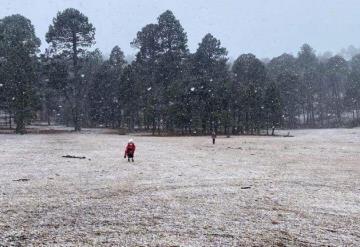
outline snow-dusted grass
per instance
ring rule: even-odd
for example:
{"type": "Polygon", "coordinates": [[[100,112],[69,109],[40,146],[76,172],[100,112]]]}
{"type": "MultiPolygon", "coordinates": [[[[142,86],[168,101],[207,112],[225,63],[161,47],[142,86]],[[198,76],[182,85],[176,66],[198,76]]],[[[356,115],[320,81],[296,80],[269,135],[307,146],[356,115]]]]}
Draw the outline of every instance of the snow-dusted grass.
{"type": "Polygon", "coordinates": [[[296,136],[292,138],[274,137],[219,137],[214,147],[209,137],[133,137],[138,147],[134,164],[123,159],[123,148],[129,136],[112,135],[95,133],[91,134],[11,135],[0,135],[0,245],[47,245],[76,246],[80,245],[109,246],[117,245],[128,246],[242,246],[255,245],[260,246],[282,245],[311,246],[327,245],[356,246],[360,245],[360,129],[333,129],[329,130],[302,130],[290,132],[296,136]],[[86,159],[68,159],[61,156],[67,155],[86,156],[86,159]]]}

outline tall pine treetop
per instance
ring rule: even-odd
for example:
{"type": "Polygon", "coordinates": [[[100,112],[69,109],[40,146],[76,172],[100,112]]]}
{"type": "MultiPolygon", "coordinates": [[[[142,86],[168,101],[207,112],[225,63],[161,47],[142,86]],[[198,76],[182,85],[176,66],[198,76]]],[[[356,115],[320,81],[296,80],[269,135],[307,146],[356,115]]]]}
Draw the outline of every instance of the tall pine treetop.
{"type": "Polygon", "coordinates": [[[226,48],[222,47],[221,44],[220,40],[216,39],[212,34],[209,33],[205,35],[205,36],[202,40],[196,53],[197,55],[201,55],[208,58],[208,59],[223,60],[227,60],[226,56],[228,52],[227,52],[226,48]]]}
{"type": "Polygon", "coordinates": [[[251,54],[243,54],[236,59],[233,65],[232,70],[235,75],[235,77],[238,81],[248,83],[260,83],[260,84],[265,81],[266,75],[266,69],[264,65],[255,55],[251,54]]]}
{"type": "Polygon", "coordinates": [[[49,26],[49,30],[46,36],[46,42],[51,43],[54,48],[67,50],[73,48],[79,49],[74,52],[80,52],[82,47],[87,47],[92,46],[95,42],[95,27],[91,24],[86,16],[79,11],[72,8],[68,8],[61,12],[58,12],[57,16],[53,20],[53,24],[49,26]]]}
{"type": "Polygon", "coordinates": [[[21,15],[17,14],[17,15],[8,16],[2,19],[0,23],[0,37],[1,41],[5,41],[2,44],[4,49],[8,46],[14,48],[23,48],[28,49],[30,53],[35,53],[40,51],[38,49],[41,43],[40,39],[36,37],[35,32],[34,26],[32,25],[30,20],[25,17],[21,15]]]}
{"type": "Polygon", "coordinates": [[[187,35],[180,23],[176,18],[172,12],[173,11],[167,10],[158,17],[159,35],[159,42],[161,47],[165,53],[170,51],[171,52],[187,53],[187,35]]]}
{"type": "Polygon", "coordinates": [[[118,67],[116,66],[123,67],[126,65],[125,57],[123,52],[119,46],[116,46],[112,49],[109,60],[112,66],[118,67]]]}

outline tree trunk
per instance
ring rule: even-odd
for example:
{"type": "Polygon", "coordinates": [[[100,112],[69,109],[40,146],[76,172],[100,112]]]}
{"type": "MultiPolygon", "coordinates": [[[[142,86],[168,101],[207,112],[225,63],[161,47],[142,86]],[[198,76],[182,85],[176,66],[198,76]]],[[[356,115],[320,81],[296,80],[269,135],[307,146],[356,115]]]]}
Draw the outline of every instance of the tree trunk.
{"type": "Polygon", "coordinates": [[[155,117],[153,117],[152,126],[152,135],[155,135],[156,127],[156,121],[155,117]]]}
{"type": "Polygon", "coordinates": [[[78,132],[81,131],[81,124],[79,116],[79,112],[76,106],[72,109],[72,115],[74,127],[74,130],[78,132]]]}
{"type": "Polygon", "coordinates": [[[11,130],[12,128],[12,121],[11,112],[9,112],[9,126],[11,130]]]}
{"type": "Polygon", "coordinates": [[[15,118],[16,126],[15,133],[20,134],[25,134],[25,120],[23,114],[24,113],[16,113],[15,118]]]}
{"type": "Polygon", "coordinates": [[[75,93],[75,100],[74,98],[75,103],[73,115],[74,125],[75,131],[81,131],[81,127],[80,108],[80,93],[81,95],[80,88],[80,83],[78,73],[78,62],[77,39],[76,32],[73,32],[72,42],[73,56],[74,77],[75,88],[74,86],[75,93]]]}

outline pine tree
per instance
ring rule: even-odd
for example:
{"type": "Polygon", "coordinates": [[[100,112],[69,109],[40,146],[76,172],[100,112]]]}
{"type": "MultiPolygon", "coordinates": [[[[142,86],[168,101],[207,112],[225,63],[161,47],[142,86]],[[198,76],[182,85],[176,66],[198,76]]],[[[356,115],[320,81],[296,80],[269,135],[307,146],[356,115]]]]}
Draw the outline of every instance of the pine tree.
{"type": "Polygon", "coordinates": [[[242,108],[238,113],[242,115],[241,117],[241,121],[243,124],[246,132],[250,132],[252,135],[255,131],[259,133],[263,123],[263,105],[264,93],[266,77],[266,69],[263,63],[252,54],[243,54],[235,61],[233,65],[232,70],[234,74],[234,81],[237,85],[239,89],[239,93],[241,100],[238,106],[242,108]]]}
{"type": "Polygon", "coordinates": [[[51,65],[51,60],[46,51],[45,54],[40,55],[39,70],[38,68],[39,79],[37,85],[37,89],[40,96],[41,111],[40,113],[41,121],[46,121],[51,126],[51,121],[55,116],[57,114],[60,100],[61,100],[56,89],[51,85],[50,77],[51,65]]]}
{"type": "Polygon", "coordinates": [[[274,135],[275,128],[281,126],[282,118],[282,108],[280,92],[277,86],[274,82],[271,82],[267,87],[265,92],[264,107],[266,119],[266,124],[267,134],[268,132],[269,127],[271,127],[272,131],[272,135],[274,135]]]}
{"type": "Polygon", "coordinates": [[[139,120],[138,112],[143,99],[140,90],[142,88],[137,85],[137,81],[135,79],[134,64],[130,64],[125,67],[121,76],[120,92],[119,96],[121,100],[121,110],[123,113],[124,122],[130,131],[134,131],[136,120],[139,120]]]}
{"type": "Polygon", "coordinates": [[[203,133],[206,133],[211,130],[217,130],[219,122],[221,121],[229,125],[229,118],[228,113],[230,106],[230,100],[229,93],[227,90],[227,83],[229,83],[229,71],[227,65],[227,52],[225,48],[221,46],[220,41],[215,38],[211,34],[207,34],[202,40],[192,60],[192,74],[194,79],[190,86],[194,91],[191,95],[197,95],[193,107],[197,107],[197,108],[193,115],[201,115],[202,129],[203,133]]]}
{"type": "Polygon", "coordinates": [[[121,85],[123,84],[123,77],[124,71],[127,66],[127,62],[125,61],[125,57],[122,51],[119,46],[115,46],[112,50],[109,58],[111,78],[110,83],[109,90],[107,96],[109,99],[108,103],[109,105],[111,116],[110,115],[111,123],[112,127],[120,127],[121,120],[123,116],[122,117],[122,113],[124,103],[123,94],[121,91],[122,89],[121,85]]]}
{"type": "Polygon", "coordinates": [[[331,114],[334,114],[336,118],[337,126],[341,126],[342,120],[341,116],[343,111],[343,96],[345,93],[345,83],[347,79],[348,73],[348,65],[345,59],[340,56],[334,56],[329,59],[326,64],[326,75],[327,87],[326,91],[328,92],[327,98],[328,100],[328,106],[330,109],[331,114]]]}
{"type": "Polygon", "coordinates": [[[299,76],[297,72],[296,62],[296,58],[293,56],[288,54],[284,54],[280,56],[273,58],[267,66],[268,77],[270,81],[270,83],[275,82],[278,89],[280,93],[282,105],[283,119],[282,125],[283,124],[288,128],[295,128],[297,124],[297,120],[296,116],[300,115],[300,83],[299,76]]]}
{"type": "Polygon", "coordinates": [[[12,15],[2,19],[0,23],[0,43],[1,65],[0,69],[1,75],[2,100],[7,110],[15,115],[16,133],[25,133],[25,125],[32,119],[34,112],[38,107],[36,94],[34,85],[37,79],[37,55],[40,44],[40,40],[35,35],[34,27],[28,19],[20,15],[12,15]]]}
{"type": "Polygon", "coordinates": [[[177,88],[181,87],[181,85],[183,78],[184,61],[188,55],[187,40],[187,36],[182,26],[171,11],[167,10],[158,17],[158,40],[160,51],[158,73],[159,76],[158,81],[162,88],[160,96],[160,106],[161,120],[163,120],[163,126],[169,130],[174,130],[174,120],[172,112],[174,112],[173,106],[180,99],[176,97],[177,93],[177,88]]]}
{"type": "Polygon", "coordinates": [[[188,55],[187,42],[187,37],[180,23],[175,17],[172,12],[168,10],[159,16],[157,24],[150,24],[146,26],[138,33],[136,38],[131,44],[139,49],[134,67],[139,75],[137,79],[141,81],[140,85],[145,95],[144,102],[147,102],[145,112],[146,117],[152,124],[152,128],[154,133],[156,128],[160,132],[164,127],[168,130],[173,130],[175,125],[175,119],[171,113],[174,111],[175,102],[181,99],[176,97],[176,88],[182,83],[184,76],[184,62],[188,55]]]}
{"type": "Polygon", "coordinates": [[[297,62],[297,66],[299,73],[301,85],[301,89],[300,91],[302,103],[304,123],[305,124],[310,127],[314,127],[316,123],[315,122],[315,108],[314,108],[316,100],[315,98],[316,94],[316,90],[318,86],[317,83],[319,82],[318,67],[319,65],[318,60],[312,47],[308,44],[304,44],[301,48],[300,52],[298,54],[297,62]]]}
{"type": "Polygon", "coordinates": [[[142,93],[143,97],[143,105],[144,123],[147,129],[151,127],[153,135],[158,127],[160,126],[160,114],[159,110],[160,106],[160,95],[162,89],[158,82],[158,75],[159,64],[160,48],[158,40],[158,30],[159,28],[157,24],[148,24],[137,33],[137,36],[131,44],[133,46],[139,49],[139,51],[136,56],[136,59],[133,65],[133,69],[135,72],[136,76],[135,80],[138,81],[139,89],[142,93]]]}
{"type": "Polygon", "coordinates": [[[355,55],[350,62],[351,70],[349,75],[349,79],[346,85],[345,102],[345,103],[352,112],[353,114],[353,124],[356,125],[360,125],[360,55],[355,55]]]}
{"type": "MultiPolygon", "coordinates": [[[[81,80],[82,93],[82,99],[80,103],[82,115],[82,126],[92,126],[91,119],[92,114],[90,113],[91,109],[91,105],[89,101],[90,100],[89,96],[92,92],[97,93],[99,92],[94,90],[93,85],[97,83],[96,78],[97,73],[100,69],[100,68],[103,63],[103,56],[99,49],[95,49],[94,51],[89,51],[79,58],[79,68],[80,68],[79,72],[81,80]]],[[[104,114],[110,114],[107,110],[104,114]]]]}
{"type": "Polygon", "coordinates": [[[72,63],[72,67],[70,68],[69,75],[68,84],[65,91],[66,93],[66,97],[71,106],[72,115],[75,131],[80,131],[83,114],[82,106],[84,102],[84,81],[79,72],[81,68],[79,61],[79,56],[83,55],[87,48],[92,46],[94,43],[95,29],[86,16],[77,10],[75,9],[69,8],[57,14],[53,21],[53,25],[50,25],[48,33],[46,35],[46,41],[52,45],[54,53],[61,54],[63,58],[71,59],[72,63]]]}

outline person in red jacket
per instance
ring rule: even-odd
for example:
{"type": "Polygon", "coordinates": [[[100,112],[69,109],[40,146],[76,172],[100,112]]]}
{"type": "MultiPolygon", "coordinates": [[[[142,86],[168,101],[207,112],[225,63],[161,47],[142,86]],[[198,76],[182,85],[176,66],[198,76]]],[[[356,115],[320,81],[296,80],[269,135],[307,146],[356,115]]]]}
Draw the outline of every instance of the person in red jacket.
{"type": "Polygon", "coordinates": [[[131,158],[132,162],[134,162],[134,155],[136,147],[132,139],[130,139],[126,147],[124,157],[125,158],[127,157],[128,159],[128,161],[129,163],[131,158]]]}

